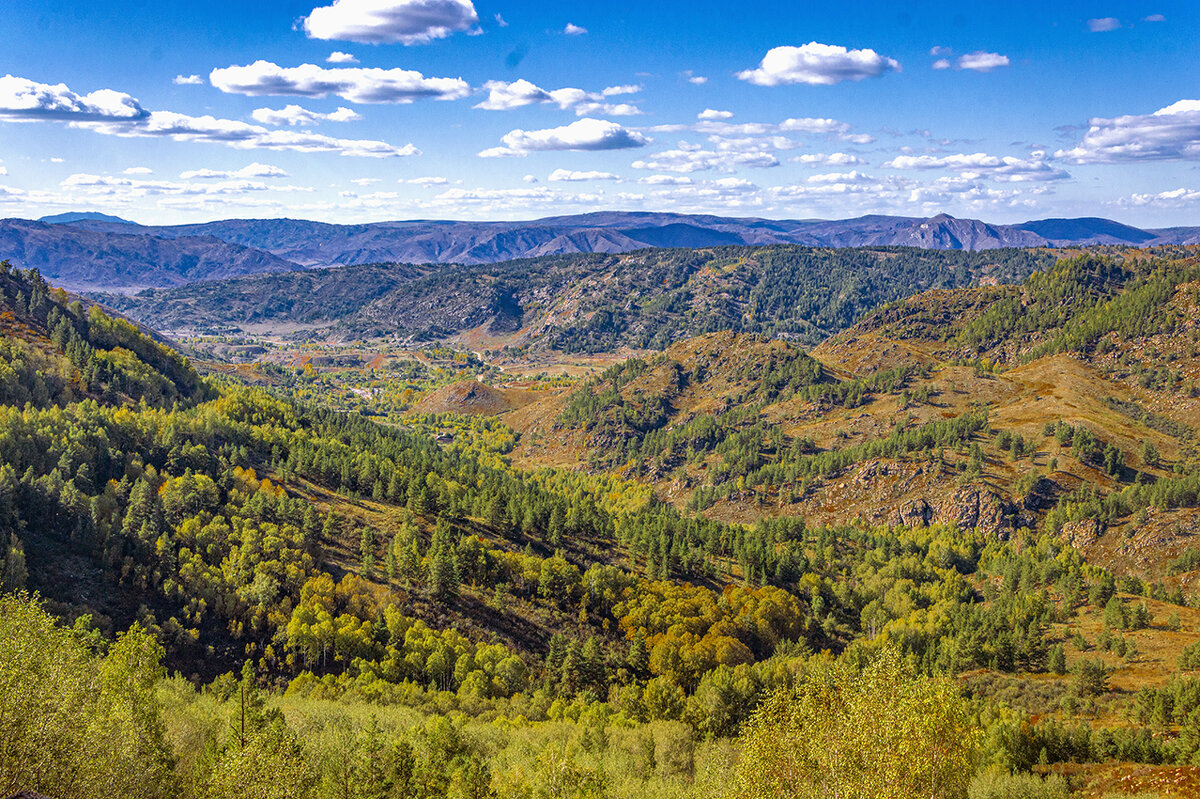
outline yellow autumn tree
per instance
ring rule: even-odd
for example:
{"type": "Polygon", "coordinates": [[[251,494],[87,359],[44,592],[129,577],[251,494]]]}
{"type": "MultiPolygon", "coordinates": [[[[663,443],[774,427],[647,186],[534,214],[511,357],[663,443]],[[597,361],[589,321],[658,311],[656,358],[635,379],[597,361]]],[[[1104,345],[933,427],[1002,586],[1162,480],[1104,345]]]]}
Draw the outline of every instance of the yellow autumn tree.
{"type": "Polygon", "coordinates": [[[895,649],[885,649],[861,671],[844,662],[815,659],[809,671],[794,687],[776,692],[761,706],[742,734],[743,755],[731,799],[835,799],[962,799],[971,775],[971,753],[977,736],[964,701],[951,680],[914,674],[895,649]]]}

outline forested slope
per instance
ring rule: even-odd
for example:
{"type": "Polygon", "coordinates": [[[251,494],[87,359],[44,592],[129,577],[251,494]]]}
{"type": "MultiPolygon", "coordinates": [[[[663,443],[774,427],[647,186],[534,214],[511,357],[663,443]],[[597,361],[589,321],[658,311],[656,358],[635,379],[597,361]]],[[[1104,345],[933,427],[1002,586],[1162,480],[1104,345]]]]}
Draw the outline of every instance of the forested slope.
{"type": "Polygon", "coordinates": [[[35,272],[4,273],[4,405],[0,410],[0,523],[4,538],[0,627],[0,787],[29,787],[66,796],[234,797],[252,789],[266,796],[773,796],[783,769],[805,790],[864,791],[888,783],[896,796],[995,797],[1022,791],[1060,798],[1117,768],[1186,786],[1200,749],[1200,617],[1191,580],[1200,555],[1185,545],[1197,517],[1195,261],[1082,255],[1017,285],[931,292],[880,310],[810,353],[779,339],[724,330],[676,343],[661,354],[626,362],[498,418],[417,412],[389,426],[336,410],[282,380],[269,391],[198,376],[186,359],[127,325],[48,287],[35,272]],[[1137,561],[1142,535],[1173,531],[1166,565],[1137,561]],[[110,717],[109,736],[129,745],[86,748],[89,734],[110,717]],[[851,752],[852,765],[823,759],[831,750],[851,752]],[[1045,781],[1030,770],[1068,773],[1045,781]]]}
{"type": "Polygon", "coordinates": [[[296,322],[320,324],[329,332],[348,337],[396,335],[424,340],[456,337],[488,349],[507,348],[513,356],[530,349],[601,353],[621,348],[660,349],[687,337],[719,330],[759,333],[813,344],[849,326],[865,311],[928,289],[961,287],[984,282],[1016,283],[1054,261],[1049,251],[1003,249],[984,253],[903,248],[838,249],[772,246],[645,250],[622,255],[585,254],[560,255],[475,266],[415,267],[377,265],[195,284],[177,289],[147,291],[132,297],[105,296],[104,301],[141,322],[160,329],[221,332],[248,325],[285,327],[296,322]]]}

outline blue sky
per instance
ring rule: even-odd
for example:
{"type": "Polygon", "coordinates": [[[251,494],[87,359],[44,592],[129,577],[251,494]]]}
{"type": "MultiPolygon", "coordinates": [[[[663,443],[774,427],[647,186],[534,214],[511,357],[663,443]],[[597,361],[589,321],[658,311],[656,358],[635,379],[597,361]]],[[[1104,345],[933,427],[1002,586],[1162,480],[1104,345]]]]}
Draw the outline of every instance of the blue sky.
{"type": "Polygon", "coordinates": [[[546,3],[456,0],[308,0],[304,2],[81,2],[22,0],[0,6],[0,216],[33,216],[91,208],[152,224],[277,215],[345,222],[419,218],[527,218],[604,209],[677,211],[783,218],[838,218],[877,213],[923,216],[941,212],[1005,222],[1052,216],[1105,216],[1147,227],[1200,223],[1200,10],[1194,2],[958,3],[546,3]]]}

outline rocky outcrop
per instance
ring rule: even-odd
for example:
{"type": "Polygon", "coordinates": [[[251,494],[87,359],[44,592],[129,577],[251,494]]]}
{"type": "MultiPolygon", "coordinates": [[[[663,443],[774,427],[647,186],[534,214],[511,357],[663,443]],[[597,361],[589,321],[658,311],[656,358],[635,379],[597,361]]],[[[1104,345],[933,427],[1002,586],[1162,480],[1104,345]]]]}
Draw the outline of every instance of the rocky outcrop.
{"type": "Polygon", "coordinates": [[[1100,521],[1093,519],[1086,519],[1065,524],[1061,531],[1063,539],[1070,543],[1076,550],[1083,550],[1096,542],[1103,533],[1103,526],[1100,521]]]}
{"type": "Polygon", "coordinates": [[[990,535],[1006,538],[1020,523],[1019,515],[1015,505],[994,491],[977,486],[967,485],[959,487],[949,499],[938,502],[935,506],[935,522],[955,525],[961,529],[978,529],[990,535]]]}
{"type": "Polygon", "coordinates": [[[986,487],[967,485],[956,488],[950,496],[939,499],[922,497],[907,499],[888,516],[888,523],[899,526],[920,527],[936,524],[953,525],[963,530],[978,529],[987,535],[999,538],[1007,538],[1015,529],[1032,523],[1032,518],[1028,518],[1016,505],[1000,494],[986,487]]]}
{"type": "Polygon", "coordinates": [[[897,510],[895,516],[897,524],[911,527],[928,526],[934,518],[934,510],[927,500],[920,498],[907,501],[897,510]]]}

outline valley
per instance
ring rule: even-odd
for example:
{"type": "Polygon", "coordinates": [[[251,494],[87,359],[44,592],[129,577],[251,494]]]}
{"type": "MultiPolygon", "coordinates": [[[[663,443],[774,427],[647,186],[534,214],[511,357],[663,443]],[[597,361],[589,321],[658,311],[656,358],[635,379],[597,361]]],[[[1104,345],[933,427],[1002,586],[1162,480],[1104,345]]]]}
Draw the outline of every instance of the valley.
{"type": "MultiPolygon", "coordinates": [[[[4,530],[3,589],[37,591],[40,607],[10,592],[5,616],[30,626],[45,612],[100,640],[141,641],[177,676],[155,684],[153,706],[168,709],[161,747],[200,735],[217,744],[228,704],[254,695],[253,744],[274,779],[335,779],[322,750],[358,758],[342,778],[367,787],[381,762],[418,797],[457,791],[484,772],[494,790],[550,790],[556,763],[569,763],[575,790],[621,795],[723,795],[732,782],[749,780],[747,749],[770,721],[771,704],[827,669],[876,669],[916,691],[946,691],[976,734],[974,786],[1002,771],[1033,772],[1041,790],[1091,797],[1130,783],[1149,790],[1194,779],[1194,669],[1200,666],[1200,457],[1195,446],[1200,409],[1200,267],[1192,250],[1092,249],[936,253],[902,249],[812,251],[791,246],[568,256],[445,272],[357,266],[328,279],[318,270],[99,300],[170,333],[169,345],[24,271],[6,268],[1,491],[4,530]],[[370,752],[382,738],[406,742],[414,766],[370,752]],[[291,765],[271,753],[283,740],[305,756],[291,765]],[[252,310],[237,297],[271,297],[273,306],[252,310]]],[[[180,760],[181,771],[209,780],[249,749],[224,745],[214,766],[180,760]]],[[[44,657],[92,657],[101,670],[121,645],[77,651],[64,639],[44,657]]],[[[132,715],[122,734],[148,736],[132,715]]]]}

